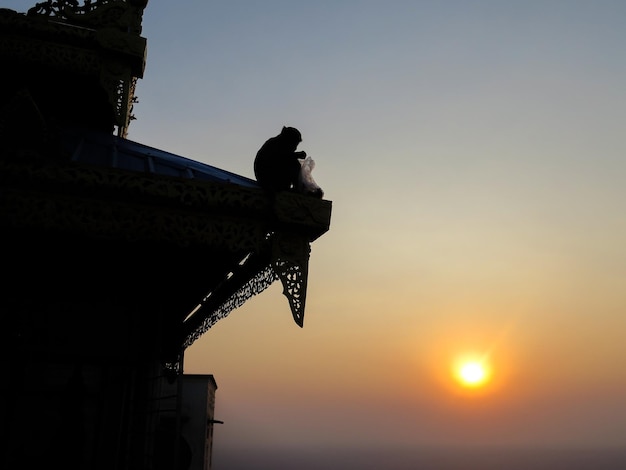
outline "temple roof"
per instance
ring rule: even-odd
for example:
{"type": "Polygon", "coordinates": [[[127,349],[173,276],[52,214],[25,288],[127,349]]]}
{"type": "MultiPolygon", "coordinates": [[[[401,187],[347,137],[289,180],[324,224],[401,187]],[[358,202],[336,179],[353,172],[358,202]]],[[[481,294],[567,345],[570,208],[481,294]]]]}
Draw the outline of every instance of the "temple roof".
{"type": "Polygon", "coordinates": [[[0,228],[10,256],[4,270],[10,274],[0,308],[18,311],[28,302],[28,311],[53,311],[74,321],[73,337],[84,334],[82,310],[94,312],[91,331],[104,331],[131,316],[147,330],[136,332],[141,341],[152,341],[156,334],[147,327],[157,329],[163,357],[173,357],[231,311],[279,279],[296,323],[303,327],[310,243],[329,230],[332,202],[289,191],[268,194],[255,180],[125,138],[132,114],[136,81],[144,75],[146,40],[140,36],[144,0],[99,0],[95,2],[51,1],[38,3],[25,14],[0,8],[0,56],[5,66],[0,78],[0,228]]]}
{"type": "Polygon", "coordinates": [[[79,130],[64,131],[61,138],[64,148],[71,156],[72,161],[85,164],[131,171],[135,171],[167,176],[219,183],[229,183],[248,188],[261,188],[255,180],[203,163],[140,143],[103,132],[79,130]]]}

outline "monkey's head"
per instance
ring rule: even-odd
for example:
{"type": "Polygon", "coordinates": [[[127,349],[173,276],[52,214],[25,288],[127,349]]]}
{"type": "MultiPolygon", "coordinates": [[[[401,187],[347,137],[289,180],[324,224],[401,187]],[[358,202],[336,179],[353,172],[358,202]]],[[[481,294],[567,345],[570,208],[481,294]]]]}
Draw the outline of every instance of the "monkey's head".
{"type": "Polygon", "coordinates": [[[299,130],[293,127],[289,127],[283,126],[280,136],[286,141],[295,146],[297,146],[302,140],[301,134],[299,130]]]}

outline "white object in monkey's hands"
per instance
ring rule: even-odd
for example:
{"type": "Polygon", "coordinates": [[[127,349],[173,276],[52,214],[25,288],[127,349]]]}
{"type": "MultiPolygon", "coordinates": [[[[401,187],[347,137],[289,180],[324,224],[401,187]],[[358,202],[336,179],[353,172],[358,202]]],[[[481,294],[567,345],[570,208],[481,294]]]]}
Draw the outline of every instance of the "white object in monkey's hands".
{"type": "Polygon", "coordinates": [[[298,179],[298,191],[311,196],[322,198],[324,194],[322,189],[315,181],[312,175],[312,172],[315,166],[315,161],[310,156],[306,156],[306,158],[297,160],[301,163],[301,167],[298,179]]]}

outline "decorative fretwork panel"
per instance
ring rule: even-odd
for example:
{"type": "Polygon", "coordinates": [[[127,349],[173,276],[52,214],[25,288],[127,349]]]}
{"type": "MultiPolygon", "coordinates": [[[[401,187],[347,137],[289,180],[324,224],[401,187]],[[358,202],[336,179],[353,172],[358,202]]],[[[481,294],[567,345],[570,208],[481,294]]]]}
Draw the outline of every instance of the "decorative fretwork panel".
{"type": "Polygon", "coordinates": [[[233,185],[198,181],[137,172],[131,172],[120,170],[74,164],[22,164],[0,160],[0,181],[6,181],[5,187],[11,186],[44,185],[60,188],[63,192],[74,191],[78,194],[89,194],[95,191],[104,191],[111,196],[115,195],[127,201],[130,197],[133,201],[148,200],[176,206],[180,205],[196,208],[208,209],[232,215],[233,211],[240,211],[247,217],[267,218],[271,209],[270,202],[264,193],[260,190],[233,185]]]}
{"type": "Polygon", "coordinates": [[[272,267],[283,286],[283,294],[287,297],[295,322],[301,327],[303,326],[308,276],[308,265],[310,253],[310,244],[307,238],[302,236],[283,232],[283,233],[273,233],[273,246],[272,267]]]}
{"type": "Polygon", "coordinates": [[[222,247],[233,252],[244,252],[257,249],[266,229],[262,226],[232,218],[186,213],[170,209],[154,209],[149,206],[125,203],[112,203],[93,200],[62,197],[51,197],[45,194],[34,195],[5,190],[0,198],[1,223],[22,230],[47,230],[55,232],[61,231],[70,235],[86,235],[103,239],[123,240],[129,242],[138,242],[147,241],[185,246],[192,245],[210,246],[215,249],[222,247]]]}
{"type": "Polygon", "coordinates": [[[271,284],[277,280],[275,272],[268,266],[255,275],[224,302],[220,303],[218,307],[204,315],[204,319],[200,325],[195,329],[185,338],[183,346],[185,348],[189,347],[194,341],[200,337],[206,332],[216,323],[220,320],[225,318],[229,313],[242,305],[249,299],[267,289],[271,284]]]}
{"type": "MultiPolygon", "coordinates": [[[[245,271],[248,263],[254,265],[247,272],[257,272],[247,282],[224,300],[216,303],[212,301],[213,291],[198,306],[189,316],[198,315],[203,319],[199,325],[191,329],[184,341],[184,348],[188,347],[220,320],[224,318],[233,310],[244,304],[251,297],[260,293],[269,287],[275,280],[280,280],[283,286],[283,293],[288,301],[293,318],[298,326],[303,328],[308,277],[308,265],[310,253],[310,244],[306,236],[283,233],[270,233],[267,239],[269,245],[260,247],[261,253],[268,248],[271,252],[270,261],[260,269],[253,263],[257,261],[253,255],[243,263],[240,269],[245,271]]],[[[237,276],[236,271],[232,276],[237,276]]]]}
{"type": "Polygon", "coordinates": [[[244,189],[237,191],[227,185],[189,182],[145,177],[120,172],[81,167],[37,166],[22,166],[0,161],[0,181],[4,186],[0,199],[1,220],[3,225],[21,229],[48,230],[131,241],[151,241],[172,243],[179,246],[193,245],[222,246],[233,252],[257,251],[268,230],[262,217],[255,221],[246,215],[263,206],[262,197],[244,189]],[[2,172],[10,167],[12,172],[2,172]],[[43,192],[43,188],[55,190],[43,192]],[[19,185],[20,180],[28,185],[19,185]]]}

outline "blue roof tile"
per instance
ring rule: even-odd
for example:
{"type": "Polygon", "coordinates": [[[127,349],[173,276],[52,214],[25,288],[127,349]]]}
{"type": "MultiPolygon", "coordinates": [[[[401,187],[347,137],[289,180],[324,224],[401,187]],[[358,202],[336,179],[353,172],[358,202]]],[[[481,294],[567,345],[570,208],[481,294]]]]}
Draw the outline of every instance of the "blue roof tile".
{"type": "Polygon", "coordinates": [[[184,157],[107,133],[79,130],[75,130],[63,133],[62,139],[65,150],[70,153],[72,161],[111,168],[206,181],[235,184],[243,187],[261,188],[255,180],[184,157]]]}

